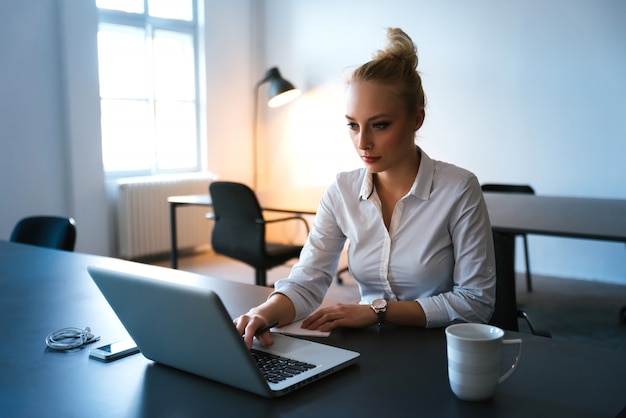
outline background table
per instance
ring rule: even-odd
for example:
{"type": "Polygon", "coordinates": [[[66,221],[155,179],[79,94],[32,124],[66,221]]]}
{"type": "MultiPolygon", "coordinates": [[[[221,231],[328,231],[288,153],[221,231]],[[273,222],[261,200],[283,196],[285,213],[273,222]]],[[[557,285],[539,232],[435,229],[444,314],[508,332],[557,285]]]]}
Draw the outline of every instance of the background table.
{"type": "MultiPolygon", "coordinates": [[[[484,193],[493,231],[504,236],[504,239],[498,238],[496,252],[498,268],[498,279],[513,284],[515,283],[515,235],[520,234],[532,234],[609,241],[626,242],[626,200],[564,197],[503,193],[484,193]]],[[[620,320],[624,321],[623,317],[626,306],[621,308],[620,320]]]]}
{"type": "Polygon", "coordinates": [[[450,391],[447,379],[444,329],[431,330],[397,327],[341,330],[320,341],[362,352],[359,364],[328,377],[283,398],[269,400],[154,363],[137,354],[108,364],[88,359],[88,348],[73,352],[55,352],[46,348],[44,340],[48,333],[66,326],[89,326],[105,343],[124,338],[128,335],[85,270],[89,264],[137,270],[215,289],[222,298],[233,317],[264,299],[271,289],[227,281],[185,272],[106,258],[46,249],[0,241],[0,328],[3,337],[0,347],[0,417],[60,416],[125,417],[195,416],[308,417],[360,416],[513,417],[608,417],[617,415],[626,405],[626,357],[621,352],[509,332],[506,337],[521,337],[525,341],[520,369],[499,387],[493,400],[483,403],[470,403],[458,400],[450,391]]]}
{"type": "Polygon", "coordinates": [[[505,233],[522,234],[522,233],[588,239],[626,242],[626,200],[612,199],[581,198],[501,193],[484,193],[492,226],[494,230],[505,233]]]}

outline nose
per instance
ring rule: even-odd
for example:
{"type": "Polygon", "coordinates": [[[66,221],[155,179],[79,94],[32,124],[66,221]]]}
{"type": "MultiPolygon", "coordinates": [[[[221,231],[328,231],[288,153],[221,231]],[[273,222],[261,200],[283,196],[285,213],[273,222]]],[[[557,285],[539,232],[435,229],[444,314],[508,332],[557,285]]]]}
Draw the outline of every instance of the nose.
{"type": "Polygon", "coordinates": [[[362,150],[366,150],[371,148],[372,142],[371,144],[371,139],[369,133],[366,129],[361,129],[358,136],[357,143],[358,148],[362,150]]]}

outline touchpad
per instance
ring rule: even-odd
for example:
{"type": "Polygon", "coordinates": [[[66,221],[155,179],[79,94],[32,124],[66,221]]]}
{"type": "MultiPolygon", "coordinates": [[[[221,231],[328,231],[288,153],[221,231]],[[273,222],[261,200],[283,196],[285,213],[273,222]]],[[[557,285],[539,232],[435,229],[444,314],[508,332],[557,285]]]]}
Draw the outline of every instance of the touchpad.
{"type": "Polygon", "coordinates": [[[274,340],[274,344],[270,347],[261,348],[262,350],[282,355],[288,357],[301,350],[311,347],[314,343],[296,338],[274,333],[272,337],[274,340]]]}

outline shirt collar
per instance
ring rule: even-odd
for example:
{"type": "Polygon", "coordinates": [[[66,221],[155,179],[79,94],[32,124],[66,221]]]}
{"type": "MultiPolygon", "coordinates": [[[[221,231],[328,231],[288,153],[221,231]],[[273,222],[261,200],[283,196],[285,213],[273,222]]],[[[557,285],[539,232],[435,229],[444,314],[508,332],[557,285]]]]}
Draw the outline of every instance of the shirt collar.
{"type": "MultiPolygon", "coordinates": [[[[429,200],[431,190],[434,176],[434,162],[420,147],[416,146],[416,148],[421,155],[420,164],[417,175],[411,188],[407,195],[412,195],[421,200],[429,200]]],[[[368,200],[372,195],[374,186],[373,179],[373,173],[366,172],[361,187],[359,195],[359,201],[368,200]]]]}
{"type": "Polygon", "coordinates": [[[411,189],[410,194],[413,194],[417,198],[423,200],[429,200],[431,191],[433,187],[433,183],[435,167],[434,161],[420,148],[418,146],[421,156],[420,164],[415,181],[411,189]]]}
{"type": "Polygon", "coordinates": [[[365,168],[365,176],[364,176],[359,195],[359,200],[361,201],[368,200],[371,196],[373,192],[373,173],[368,172],[365,168]]]}

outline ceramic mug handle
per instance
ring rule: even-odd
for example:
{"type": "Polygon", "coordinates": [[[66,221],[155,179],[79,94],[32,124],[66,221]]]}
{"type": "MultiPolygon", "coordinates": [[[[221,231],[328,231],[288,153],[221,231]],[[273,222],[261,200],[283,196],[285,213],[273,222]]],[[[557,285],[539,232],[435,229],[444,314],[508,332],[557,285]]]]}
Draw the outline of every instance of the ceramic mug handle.
{"type": "Polygon", "coordinates": [[[519,364],[522,352],[522,339],[512,339],[510,340],[503,340],[502,343],[504,345],[514,344],[518,344],[518,352],[516,358],[514,362],[505,374],[501,376],[498,380],[498,384],[504,382],[516,369],[519,364]]]}

